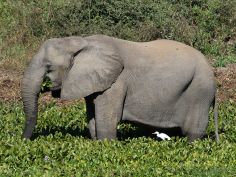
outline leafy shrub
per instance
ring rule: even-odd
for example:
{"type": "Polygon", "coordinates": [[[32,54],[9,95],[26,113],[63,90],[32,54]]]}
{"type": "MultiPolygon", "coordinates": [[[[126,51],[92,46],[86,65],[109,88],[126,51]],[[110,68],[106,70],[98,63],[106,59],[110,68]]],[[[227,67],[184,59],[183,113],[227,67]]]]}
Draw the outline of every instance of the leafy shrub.
{"type": "Polygon", "coordinates": [[[94,1],[96,0],[84,1],[68,0],[64,1],[60,0],[54,1],[13,1],[0,1],[1,25],[1,51],[3,54],[1,59],[18,58],[24,60],[25,54],[29,52],[30,56],[34,49],[39,45],[40,41],[53,37],[57,37],[75,35],[88,35],[100,33],[109,35],[129,40],[140,41],[150,41],[158,38],[171,39],[183,42],[197,48],[214,60],[216,65],[224,65],[228,63],[236,62],[236,58],[235,54],[236,50],[235,42],[236,38],[236,2],[229,0],[224,1],[218,0],[202,0],[198,1],[192,0],[165,0],[157,1],[153,0],[141,1],[128,0],[116,1],[94,1]]]}
{"type": "MultiPolygon", "coordinates": [[[[217,144],[214,139],[208,138],[190,143],[184,138],[172,137],[171,141],[157,141],[153,139],[145,137],[133,138],[127,138],[121,141],[114,140],[112,141],[93,141],[88,138],[86,127],[87,123],[85,113],[85,105],[80,103],[67,106],[58,107],[53,102],[47,105],[40,105],[40,109],[38,122],[33,141],[25,140],[21,139],[22,130],[24,122],[24,117],[21,103],[13,104],[0,103],[0,132],[1,136],[0,143],[0,176],[235,176],[236,136],[235,126],[236,118],[236,107],[235,103],[225,103],[219,106],[220,130],[220,135],[221,141],[217,144]]],[[[135,131],[135,129],[121,123],[119,131],[123,131],[122,135],[128,134],[123,132],[135,131]]],[[[214,133],[213,122],[211,119],[208,134],[214,133]]]]}

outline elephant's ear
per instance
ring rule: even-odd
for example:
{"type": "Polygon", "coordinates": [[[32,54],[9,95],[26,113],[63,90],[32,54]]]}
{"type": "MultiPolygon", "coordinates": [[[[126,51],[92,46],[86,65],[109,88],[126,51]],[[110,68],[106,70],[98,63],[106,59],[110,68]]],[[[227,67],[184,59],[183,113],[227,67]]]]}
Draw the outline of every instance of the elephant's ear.
{"type": "Polygon", "coordinates": [[[123,65],[117,52],[110,46],[103,46],[101,45],[97,47],[93,46],[87,47],[78,54],[74,59],[72,66],[67,75],[64,79],[62,84],[61,97],[63,99],[80,99],[85,97],[96,92],[100,92],[110,87],[114,83],[121,72],[123,68],[123,65]]]}

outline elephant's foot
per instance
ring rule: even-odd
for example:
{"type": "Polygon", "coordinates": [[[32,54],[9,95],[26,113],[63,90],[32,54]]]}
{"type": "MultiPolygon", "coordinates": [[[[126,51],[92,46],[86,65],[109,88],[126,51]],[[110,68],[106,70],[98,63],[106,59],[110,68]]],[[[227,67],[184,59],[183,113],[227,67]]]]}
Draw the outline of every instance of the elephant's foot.
{"type": "Polygon", "coordinates": [[[116,130],[112,130],[102,129],[101,130],[97,130],[97,139],[101,140],[108,139],[109,140],[116,139],[117,135],[117,131],[116,130]]]}
{"type": "Polygon", "coordinates": [[[192,142],[198,139],[202,139],[204,137],[205,133],[196,133],[198,134],[194,133],[188,133],[187,136],[189,142],[192,142]]]}

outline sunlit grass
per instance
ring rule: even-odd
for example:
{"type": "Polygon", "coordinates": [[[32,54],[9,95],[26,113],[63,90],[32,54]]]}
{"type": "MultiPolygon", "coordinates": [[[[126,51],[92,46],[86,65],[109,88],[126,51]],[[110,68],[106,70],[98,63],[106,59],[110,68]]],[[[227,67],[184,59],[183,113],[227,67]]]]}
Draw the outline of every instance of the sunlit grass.
{"type": "MultiPolygon", "coordinates": [[[[37,127],[34,133],[34,141],[20,139],[24,122],[24,117],[22,109],[22,105],[18,103],[14,104],[0,103],[0,132],[1,137],[0,142],[0,176],[74,176],[176,176],[234,176],[236,173],[235,167],[236,161],[236,103],[225,103],[220,105],[219,112],[220,143],[218,145],[213,138],[208,138],[196,141],[192,143],[188,143],[186,138],[173,138],[169,141],[157,141],[148,137],[143,137],[133,138],[126,135],[134,133],[138,130],[130,124],[121,124],[118,129],[123,140],[103,141],[94,141],[89,138],[86,126],[87,124],[84,104],[80,103],[64,106],[57,106],[53,103],[46,105],[40,107],[38,123],[37,127]]],[[[213,122],[211,119],[208,131],[209,135],[214,132],[213,122]]]]}

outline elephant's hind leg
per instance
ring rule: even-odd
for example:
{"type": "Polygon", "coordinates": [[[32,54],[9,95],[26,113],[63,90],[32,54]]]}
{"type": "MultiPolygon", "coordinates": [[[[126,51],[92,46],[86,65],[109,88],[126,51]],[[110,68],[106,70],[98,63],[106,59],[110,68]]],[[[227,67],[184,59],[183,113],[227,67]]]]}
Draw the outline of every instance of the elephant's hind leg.
{"type": "Polygon", "coordinates": [[[189,141],[191,142],[197,139],[199,139],[203,137],[205,135],[207,126],[208,124],[209,104],[198,102],[200,103],[195,103],[192,105],[191,105],[189,110],[187,114],[187,118],[185,123],[183,133],[187,136],[189,141]]]}
{"type": "Polygon", "coordinates": [[[214,85],[212,85],[212,87],[208,85],[208,87],[201,85],[192,85],[186,92],[184,96],[184,98],[185,106],[187,108],[186,113],[186,118],[183,124],[183,134],[184,134],[188,137],[189,141],[193,141],[197,139],[201,138],[205,135],[209,120],[209,110],[212,103],[214,99],[215,92],[214,85]]]}

